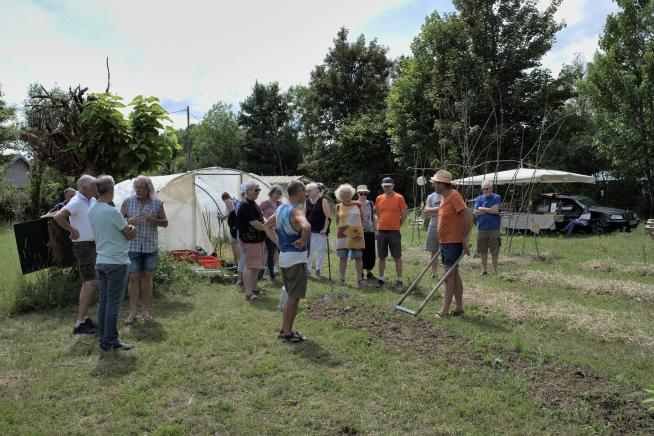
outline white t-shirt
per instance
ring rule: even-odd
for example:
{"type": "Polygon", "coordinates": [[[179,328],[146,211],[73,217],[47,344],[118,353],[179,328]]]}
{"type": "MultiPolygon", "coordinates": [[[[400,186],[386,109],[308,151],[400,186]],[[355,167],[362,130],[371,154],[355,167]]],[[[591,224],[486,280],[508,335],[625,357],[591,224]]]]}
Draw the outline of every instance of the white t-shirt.
{"type": "MultiPolygon", "coordinates": [[[[441,202],[441,195],[436,192],[432,192],[427,198],[426,203],[426,207],[434,208],[435,207],[439,207],[441,202]]],[[[429,227],[436,228],[438,224],[438,215],[434,215],[436,216],[430,217],[429,227]]]]}
{"type": "Polygon", "coordinates": [[[84,195],[77,191],[76,194],[68,203],[64,208],[66,210],[70,213],[69,222],[79,233],[80,237],[72,242],[81,242],[94,241],[95,239],[90,224],[88,216],[89,209],[96,203],[96,198],[87,199],[84,195]]]}
{"type": "Polygon", "coordinates": [[[579,220],[587,225],[589,220],[591,219],[591,214],[589,213],[582,213],[579,218],[579,220]]]}

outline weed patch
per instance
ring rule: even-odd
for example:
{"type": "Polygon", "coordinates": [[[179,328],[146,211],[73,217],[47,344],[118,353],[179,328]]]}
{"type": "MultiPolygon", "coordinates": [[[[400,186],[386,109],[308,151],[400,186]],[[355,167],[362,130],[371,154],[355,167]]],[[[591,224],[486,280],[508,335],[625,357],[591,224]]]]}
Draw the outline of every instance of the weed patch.
{"type": "Polygon", "coordinates": [[[642,276],[654,276],[654,264],[649,264],[629,262],[623,263],[615,261],[594,260],[590,260],[580,264],[579,267],[583,269],[610,273],[611,272],[616,272],[624,274],[634,274],[642,276]]]}
{"type": "Polygon", "coordinates": [[[33,273],[30,277],[20,276],[10,292],[8,307],[10,313],[16,314],[56,307],[62,307],[78,303],[80,280],[77,271],[71,268],[64,269],[55,267],[33,273]]]}

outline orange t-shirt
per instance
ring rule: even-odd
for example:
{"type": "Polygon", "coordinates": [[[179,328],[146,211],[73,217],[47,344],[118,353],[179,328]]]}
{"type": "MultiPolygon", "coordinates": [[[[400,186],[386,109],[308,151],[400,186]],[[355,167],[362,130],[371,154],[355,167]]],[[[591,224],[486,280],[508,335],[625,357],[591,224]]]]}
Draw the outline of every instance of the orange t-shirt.
{"type": "Polygon", "coordinates": [[[462,243],[464,234],[464,219],[460,212],[468,207],[461,196],[456,190],[452,190],[447,197],[443,196],[440,205],[438,215],[438,234],[440,243],[462,243]]]}
{"type": "Polygon", "coordinates": [[[395,230],[400,231],[401,211],[408,208],[404,198],[401,194],[393,192],[393,195],[389,196],[382,194],[377,197],[375,203],[375,208],[377,212],[378,220],[378,230],[395,230]]]}

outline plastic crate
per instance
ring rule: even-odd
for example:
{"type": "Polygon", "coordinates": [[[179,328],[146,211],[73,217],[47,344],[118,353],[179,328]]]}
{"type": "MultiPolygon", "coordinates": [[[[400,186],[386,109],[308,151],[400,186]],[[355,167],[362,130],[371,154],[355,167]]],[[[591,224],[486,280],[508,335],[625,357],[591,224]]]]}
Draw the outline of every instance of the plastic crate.
{"type": "Polygon", "coordinates": [[[219,268],[223,266],[223,260],[212,256],[198,256],[198,260],[202,265],[205,269],[214,268],[219,268]]]}
{"type": "Polygon", "coordinates": [[[198,257],[199,259],[198,253],[194,250],[174,250],[170,251],[170,255],[177,261],[185,261],[190,263],[194,263],[198,262],[198,257]]]}

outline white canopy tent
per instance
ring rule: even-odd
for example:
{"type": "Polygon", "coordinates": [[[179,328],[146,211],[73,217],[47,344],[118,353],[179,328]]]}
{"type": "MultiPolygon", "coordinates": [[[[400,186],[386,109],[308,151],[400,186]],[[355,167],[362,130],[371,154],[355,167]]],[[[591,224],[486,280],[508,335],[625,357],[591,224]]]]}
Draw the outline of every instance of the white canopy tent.
{"type": "MultiPolygon", "coordinates": [[[[212,238],[217,237],[224,231],[228,231],[226,222],[222,229],[216,216],[218,212],[225,213],[226,209],[221,197],[225,191],[238,198],[241,184],[250,181],[258,183],[264,194],[271,184],[263,177],[237,170],[217,167],[211,167],[180,174],[151,177],[157,195],[163,202],[169,223],[168,228],[159,228],[159,248],[165,250],[192,249],[201,245],[208,253],[213,250],[212,238]]],[[[133,178],[116,184],[114,202],[119,209],[123,201],[133,194],[133,178]]]]}
{"type": "Polygon", "coordinates": [[[485,181],[491,181],[494,185],[544,183],[545,184],[562,183],[587,183],[592,184],[596,183],[596,177],[556,170],[542,169],[516,168],[518,169],[489,173],[455,180],[451,183],[455,185],[470,186],[480,185],[485,181]]]}

